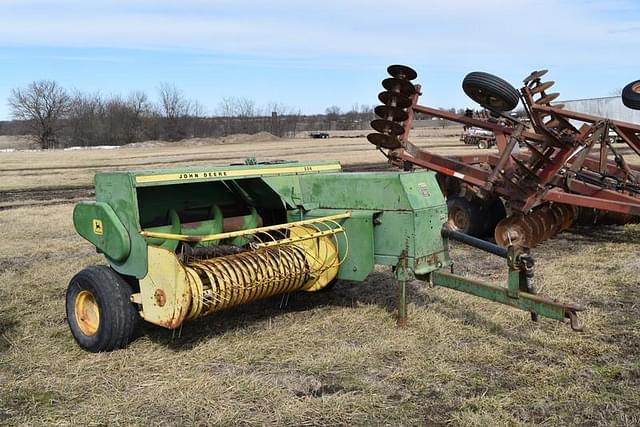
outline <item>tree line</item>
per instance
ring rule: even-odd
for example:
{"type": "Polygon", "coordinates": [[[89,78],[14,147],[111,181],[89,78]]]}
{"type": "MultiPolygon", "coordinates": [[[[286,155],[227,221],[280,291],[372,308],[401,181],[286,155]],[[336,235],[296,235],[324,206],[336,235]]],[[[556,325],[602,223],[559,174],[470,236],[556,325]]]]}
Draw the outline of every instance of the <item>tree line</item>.
{"type": "Polygon", "coordinates": [[[8,103],[13,121],[0,123],[0,134],[31,134],[43,149],[76,146],[120,145],[149,140],[175,141],[187,138],[218,137],[240,133],[269,132],[277,136],[294,136],[296,132],[331,129],[354,129],[373,118],[372,107],[355,104],[348,112],[342,112],[338,106],[327,107],[325,114],[311,115],[302,115],[299,109],[275,102],[260,107],[253,99],[229,97],[220,99],[215,115],[208,115],[200,102],[189,98],[175,85],[164,83],[159,86],[154,101],[145,91],[134,91],[125,96],[71,91],[52,80],[33,81],[24,88],[14,88],[10,93],[8,103]]]}

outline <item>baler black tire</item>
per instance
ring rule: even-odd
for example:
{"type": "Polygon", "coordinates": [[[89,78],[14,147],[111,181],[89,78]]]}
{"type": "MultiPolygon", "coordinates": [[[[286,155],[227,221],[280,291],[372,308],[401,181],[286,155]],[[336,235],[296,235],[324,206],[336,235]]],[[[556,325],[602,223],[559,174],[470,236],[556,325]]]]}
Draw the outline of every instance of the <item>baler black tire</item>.
{"type": "Polygon", "coordinates": [[[482,237],[484,226],[481,213],[481,205],[474,201],[470,201],[461,196],[452,196],[447,199],[448,215],[448,226],[457,231],[477,237],[482,237]],[[463,221],[456,221],[456,219],[463,219],[463,221]]]}
{"type": "Polygon", "coordinates": [[[630,83],[624,87],[621,95],[623,104],[629,108],[636,110],[640,110],[640,80],[637,80],[630,83]]]}
{"type": "Polygon", "coordinates": [[[509,83],[501,78],[485,72],[471,72],[463,79],[462,86],[463,90],[472,100],[489,109],[503,112],[512,110],[518,105],[519,99],[519,92],[509,83]]]}
{"type": "Polygon", "coordinates": [[[106,266],[91,266],[79,271],[71,280],[66,291],[66,310],[67,320],[73,336],[80,347],[91,352],[105,352],[125,348],[132,340],[136,334],[140,319],[136,308],[131,301],[132,288],[126,280],[111,268],[106,266]],[[93,333],[85,333],[79,323],[79,313],[76,313],[77,301],[82,293],[83,299],[90,295],[97,307],[98,315],[97,330],[93,333]]]}
{"type": "Polygon", "coordinates": [[[336,284],[338,280],[337,278],[334,278],[326,285],[322,288],[317,291],[318,292],[322,293],[326,292],[330,292],[334,289],[336,284]]]}
{"type": "Polygon", "coordinates": [[[480,149],[488,149],[489,147],[489,145],[487,141],[485,140],[479,140],[477,146],[480,149]]]}

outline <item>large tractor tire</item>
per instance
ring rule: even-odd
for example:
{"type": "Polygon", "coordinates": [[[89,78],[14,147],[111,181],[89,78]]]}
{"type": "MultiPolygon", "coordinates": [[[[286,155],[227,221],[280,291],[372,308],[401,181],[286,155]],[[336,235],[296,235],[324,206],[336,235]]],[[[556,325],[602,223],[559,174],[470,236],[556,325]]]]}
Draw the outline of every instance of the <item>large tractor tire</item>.
{"type": "Polygon", "coordinates": [[[66,295],[66,306],[67,320],[73,336],[79,345],[84,349],[91,352],[106,352],[126,347],[134,337],[139,321],[139,316],[135,307],[130,300],[132,289],[128,282],[116,272],[107,266],[90,266],[76,274],[69,283],[66,295]]]}
{"type": "Polygon", "coordinates": [[[640,80],[635,80],[637,81],[632,82],[625,86],[622,92],[622,98],[623,104],[629,108],[636,110],[640,110],[640,80]]]}
{"type": "Polygon", "coordinates": [[[519,92],[508,82],[496,76],[483,72],[470,72],[464,79],[462,85],[463,90],[472,100],[489,109],[501,112],[511,111],[518,105],[519,99],[519,92]]]}

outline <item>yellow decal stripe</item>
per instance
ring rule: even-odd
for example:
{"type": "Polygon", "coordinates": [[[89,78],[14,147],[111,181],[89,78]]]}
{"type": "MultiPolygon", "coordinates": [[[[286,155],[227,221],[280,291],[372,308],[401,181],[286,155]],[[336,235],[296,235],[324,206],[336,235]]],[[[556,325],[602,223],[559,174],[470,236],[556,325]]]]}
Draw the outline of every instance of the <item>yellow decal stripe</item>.
{"type": "Polygon", "coordinates": [[[259,175],[260,176],[268,175],[287,174],[328,171],[340,171],[342,166],[338,163],[333,164],[300,166],[265,168],[230,170],[205,170],[193,172],[152,175],[146,175],[136,176],[136,183],[147,183],[167,181],[195,180],[221,177],[222,178],[234,178],[259,175]]]}

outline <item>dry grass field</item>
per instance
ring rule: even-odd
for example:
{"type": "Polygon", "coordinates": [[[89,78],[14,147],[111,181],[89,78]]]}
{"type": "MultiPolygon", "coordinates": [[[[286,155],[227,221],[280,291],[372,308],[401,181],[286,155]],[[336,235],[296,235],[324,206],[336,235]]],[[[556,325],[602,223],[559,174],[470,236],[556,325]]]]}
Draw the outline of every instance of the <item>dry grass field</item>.
{"type": "MultiPolygon", "coordinates": [[[[327,140],[238,138],[174,144],[148,143],[122,149],[0,153],[0,425],[400,425],[629,425],[640,425],[640,263],[640,225],[571,229],[535,249],[538,282],[544,294],[585,304],[585,333],[572,332],[567,325],[545,319],[532,324],[527,314],[448,290],[411,283],[408,328],[397,329],[394,317],[396,291],[389,271],[381,269],[360,284],[341,282],[330,292],[276,297],[195,321],[174,332],[147,325],[128,349],[106,354],[87,354],[75,344],[65,321],[64,294],[70,277],[87,265],[104,262],[91,245],[75,234],[70,220],[74,200],[91,197],[91,180],[95,171],[238,162],[245,158],[310,160],[334,158],[346,164],[384,165],[384,158],[363,138],[332,138],[327,140]]],[[[505,261],[453,244],[452,249],[456,273],[498,282],[507,279],[505,261]]],[[[445,129],[417,139],[451,153],[467,153],[474,150],[457,141],[455,130],[445,129]]]]}

